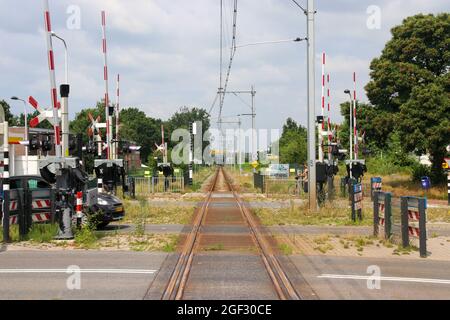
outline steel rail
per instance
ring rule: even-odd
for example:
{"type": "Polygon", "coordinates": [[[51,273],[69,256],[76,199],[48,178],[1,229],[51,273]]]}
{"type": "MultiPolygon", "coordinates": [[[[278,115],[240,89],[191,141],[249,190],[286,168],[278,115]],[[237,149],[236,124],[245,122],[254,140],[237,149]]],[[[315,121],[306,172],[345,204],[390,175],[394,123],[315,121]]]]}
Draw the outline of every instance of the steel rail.
{"type": "Polygon", "coordinates": [[[205,201],[201,209],[195,219],[193,227],[187,238],[181,254],[172,273],[167,285],[163,293],[161,300],[181,300],[185,285],[191,267],[195,248],[200,233],[200,229],[206,215],[207,210],[210,203],[211,197],[217,181],[220,169],[216,171],[215,176],[209,190],[205,201]]]}
{"type": "Polygon", "coordinates": [[[283,300],[300,300],[301,296],[298,294],[275,255],[270,252],[269,245],[258,230],[257,223],[253,216],[245,206],[244,206],[240,197],[236,192],[227,174],[223,171],[224,178],[235,198],[242,214],[250,229],[254,240],[260,253],[265,266],[280,299],[283,300]]]}

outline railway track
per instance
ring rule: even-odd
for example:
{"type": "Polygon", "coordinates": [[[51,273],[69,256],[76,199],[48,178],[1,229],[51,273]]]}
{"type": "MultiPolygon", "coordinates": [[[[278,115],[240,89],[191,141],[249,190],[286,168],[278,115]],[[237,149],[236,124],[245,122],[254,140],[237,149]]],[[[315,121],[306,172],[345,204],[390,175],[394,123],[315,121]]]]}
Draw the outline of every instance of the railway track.
{"type": "MultiPolygon", "coordinates": [[[[243,203],[240,197],[234,189],[230,179],[223,168],[219,167],[214,176],[205,200],[201,208],[197,211],[191,231],[186,238],[180,254],[162,296],[162,300],[181,300],[186,298],[185,294],[189,286],[201,291],[202,285],[198,279],[190,279],[196,267],[193,263],[197,256],[200,256],[207,243],[214,243],[214,241],[225,241],[227,248],[246,245],[246,249],[254,252],[260,260],[261,270],[265,270],[265,278],[270,279],[271,288],[276,294],[272,295],[282,300],[298,300],[302,298],[292,284],[277,257],[275,251],[263,233],[255,218],[243,203]],[[208,224],[212,221],[217,223],[218,220],[223,221],[233,221],[237,227],[245,230],[243,235],[229,235],[207,234],[208,224]],[[226,202],[217,202],[216,198],[226,198],[226,202]]],[[[226,283],[227,279],[223,279],[220,283],[226,283]]]]}

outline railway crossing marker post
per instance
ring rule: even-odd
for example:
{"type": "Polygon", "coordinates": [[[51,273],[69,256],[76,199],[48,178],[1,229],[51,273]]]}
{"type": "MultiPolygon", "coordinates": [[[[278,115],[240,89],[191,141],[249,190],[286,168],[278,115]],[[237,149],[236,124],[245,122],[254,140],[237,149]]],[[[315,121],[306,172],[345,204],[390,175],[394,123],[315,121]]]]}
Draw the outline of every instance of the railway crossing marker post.
{"type": "Polygon", "coordinates": [[[426,198],[408,197],[401,197],[401,219],[402,241],[402,247],[409,247],[410,243],[410,236],[419,238],[419,245],[420,255],[423,259],[427,257],[427,243],[426,216],[427,202],[426,198]]]}
{"type": "Polygon", "coordinates": [[[444,158],[445,162],[443,163],[443,167],[446,171],[447,175],[447,184],[448,202],[449,207],[450,205],[450,158],[444,158]]]}
{"type": "Polygon", "coordinates": [[[385,193],[376,191],[374,194],[374,202],[373,206],[374,214],[374,236],[379,236],[379,229],[380,225],[384,227],[384,233],[386,241],[391,238],[392,232],[392,193],[385,193]]]}
{"type": "Polygon", "coordinates": [[[381,191],[382,189],[382,178],[380,177],[375,177],[371,178],[371,200],[374,201],[375,199],[375,193],[381,191]]]}
{"type": "Polygon", "coordinates": [[[361,221],[362,221],[362,208],[363,194],[362,185],[361,183],[357,183],[355,184],[351,184],[350,187],[350,191],[352,216],[352,220],[355,222],[357,218],[361,221]]]}

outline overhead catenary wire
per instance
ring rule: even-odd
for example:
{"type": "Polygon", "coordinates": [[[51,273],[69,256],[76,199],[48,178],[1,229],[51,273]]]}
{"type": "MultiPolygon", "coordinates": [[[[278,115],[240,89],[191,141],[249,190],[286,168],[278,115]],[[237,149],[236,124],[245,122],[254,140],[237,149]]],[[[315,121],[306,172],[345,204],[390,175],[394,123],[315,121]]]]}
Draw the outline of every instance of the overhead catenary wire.
{"type": "Polygon", "coordinates": [[[220,123],[220,118],[222,114],[224,102],[228,85],[231,73],[232,66],[234,59],[234,57],[236,52],[237,20],[237,0],[234,0],[233,24],[233,30],[232,43],[229,62],[226,76],[222,91],[219,110],[219,121],[220,123]]]}
{"type": "Polygon", "coordinates": [[[294,4],[300,8],[305,14],[307,14],[307,10],[302,6],[295,0],[291,0],[294,4]]]}

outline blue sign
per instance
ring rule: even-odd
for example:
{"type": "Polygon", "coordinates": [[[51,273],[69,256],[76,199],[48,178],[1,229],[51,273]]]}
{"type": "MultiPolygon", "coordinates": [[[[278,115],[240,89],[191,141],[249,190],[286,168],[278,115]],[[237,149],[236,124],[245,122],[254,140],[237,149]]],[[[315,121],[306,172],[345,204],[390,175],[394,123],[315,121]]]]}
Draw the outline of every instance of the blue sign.
{"type": "Polygon", "coordinates": [[[290,171],[289,168],[290,168],[289,164],[271,164],[269,167],[269,175],[273,177],[284,178],[288,178],[289,176],[290,171]]]}
{"type": "Polygon", "coordinates": [[[421,178],[421,184],[423,189],[427,190],[431,188],[431,181],[429,177],[426,176],[421,178]]]}
{"type": "Polygon", "coordinates": [[[361,193],[362,191],[362,184],[355,184],[354,187],[354,193],[361,193]]]}

